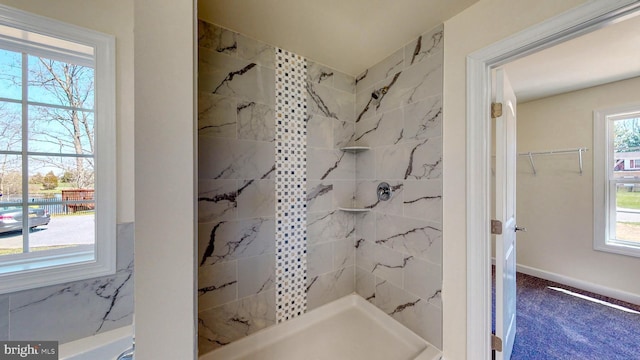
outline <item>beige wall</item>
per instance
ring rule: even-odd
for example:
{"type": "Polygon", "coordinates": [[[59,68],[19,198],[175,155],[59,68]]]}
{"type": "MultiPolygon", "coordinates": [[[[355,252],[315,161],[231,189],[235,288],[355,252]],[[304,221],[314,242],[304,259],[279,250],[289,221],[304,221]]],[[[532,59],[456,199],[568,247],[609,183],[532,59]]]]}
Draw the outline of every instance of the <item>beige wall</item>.
{"type": "Polygon", "coordinates": [[[443,197],[444,201],[443,238],[443,345],[445,358],[452,360],[473,358],[473,354],[466,355],[466,219],[465,177],[466,149],[465,125],[466,91],[466,56],[475,51],[580,4],[586,1],[580,0],[556,1],[552,0],[537,1],[519,0],[481,0],[473,6],[449,20],[445,24],[445,34],[444,101],[444,154],[443,197]]]}
{"type": "Polygon", "coordinates": [[[84,27],[115,36],[116,40],[116,98],[117,166],[117,223],[134,222],[134,131],[133,66],[133,3],[129,0],[94,0],[90,1],[80,0],[53,1],[47,0],[0,0],[2,4],[47,17],[84,27]]]}
{"type": "MultiPolygon", "coordinates": [[[[640,283],[635,275],[640,268],[640,258],[597,251],[593,250],[593,152],[589,151],[584,156],[584,174],[579,176],[577,154],[535,157],[537,175],[533,176],[528,160],[521,156],[518,162],[517,185],[517,205],[518,223],[527,227],[529,232],[518,234],[518,264],[527,266],[607,287],[640,295],[640,283]]],[[[640,78],[628,80],[564,94],[518,105],[518,152],[586,147],[593,150],[593,110],[639,102],[637,91],[640,87],[640,78]]]]}
{"type": "Polygon", "coordinates": [[[136,359],[195,359],[195,203],[195,132],[194,119],[195,107],[194,74],[195,7],[193,1],[155,0],[136,0],[134,4],[135,24],[135,116],[136,195],[135,212],[136,216],[135,249],[136,359]]]}

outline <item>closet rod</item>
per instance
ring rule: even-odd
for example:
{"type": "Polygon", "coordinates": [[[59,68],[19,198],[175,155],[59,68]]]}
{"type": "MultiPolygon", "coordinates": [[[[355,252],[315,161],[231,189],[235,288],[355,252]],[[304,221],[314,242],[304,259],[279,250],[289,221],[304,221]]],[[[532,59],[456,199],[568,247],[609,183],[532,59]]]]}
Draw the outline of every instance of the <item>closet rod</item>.
{"type": "Polygon", "coordinates": [[[519,153],[518,156],[527,156],[529,160],[534,175],[538,174],[535,167],[535,163],[533,159],[533,155],[546,155],[565,154],[574,153],[574,152],[578,153],[578,158],[579,172],[581,176],[583,173],[583,160],[582,153],[588,151],[588,148],[584,147],[579,147],[581,148],[566,149],[546,151],[530,152],[519,153]]]}

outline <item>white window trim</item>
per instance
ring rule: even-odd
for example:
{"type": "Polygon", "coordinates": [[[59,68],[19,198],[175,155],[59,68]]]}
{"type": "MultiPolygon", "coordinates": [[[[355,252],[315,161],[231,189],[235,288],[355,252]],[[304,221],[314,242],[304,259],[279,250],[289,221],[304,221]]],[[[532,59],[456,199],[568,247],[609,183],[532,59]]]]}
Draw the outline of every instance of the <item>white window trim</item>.
{"type": "MultiPolygon", "coordinates": [[[[604,109],[594,111],[593,142],[594,153],[593,180],[593,214],[594,234],[593,245],[595,250],[636,257],[640,257],[640,247],[620,241],[610,241],[616,214],[616,198],[610,194],[616,190],[616,182],[609,180],[614,164],[613,153],[609,147],[614,135],[612,128],[609,124],[613,121],[629,117],[634,114],[640,114],[640,103],[604,109]]],[[[640,180],[624,179],[625,183],[640,183],[640,180]]]]}
{"type": "MultiPolygon", "coordinates": [[[[95,233],[96,239],[95,260],[82,262],[82,252],[75,255],[78,262],[70,264],[60,264],[37,269],[30,269],[26,264],[22,265],[22,271],[2,274],[0,278],[0,294],[114,274],[116,270],[116,163],[115,78],[115,38],[110,35],[36,15],[5,6],[0,4],[0,25],[8,26],[94,47],[95,57],[95,147],[94,156],[96,164],[95,171],[95,233]]],[[[40,259],[53,263],[55,258],[69,258],[75,256],[57,252],[49,257],[40,259]]]]}

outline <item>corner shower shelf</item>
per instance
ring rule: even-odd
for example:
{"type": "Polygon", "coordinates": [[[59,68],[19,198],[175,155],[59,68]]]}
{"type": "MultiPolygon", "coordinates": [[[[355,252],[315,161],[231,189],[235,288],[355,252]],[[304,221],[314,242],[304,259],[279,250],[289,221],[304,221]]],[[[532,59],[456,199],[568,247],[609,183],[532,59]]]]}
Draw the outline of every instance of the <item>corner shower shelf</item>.
{"type": "Polygon", "coordinates": [[[345,152],[349,152],[356,153],[368,150],[370,150],[370,147],[366,146],[346,146],[348,147],[343,147],[339,149],[345,152]]]}
{"type": "Polygon", "coordinates": [[[338,209],[342,211],[348,212],[359,213],[365,212],[369,212],[372,210],[369,208],[347,208],[339,207],[338,209]]]}

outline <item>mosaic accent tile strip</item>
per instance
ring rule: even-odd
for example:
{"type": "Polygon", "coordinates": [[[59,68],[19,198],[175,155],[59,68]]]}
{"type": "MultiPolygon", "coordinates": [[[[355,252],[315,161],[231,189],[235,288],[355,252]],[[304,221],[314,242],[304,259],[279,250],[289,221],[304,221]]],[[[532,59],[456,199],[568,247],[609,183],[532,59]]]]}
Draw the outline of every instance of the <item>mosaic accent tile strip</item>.
{"type": "Polygon", "coordinates": [[[276,49],[276,113],[276,146],[276,266],[276,319],[279,323],[301,315],[306,311],[307,302],[306,295],[306,238],[306,170],[307,166],[306,153],[306,138],[307,94],[306,90],[307,64],[303,57],[281,49],[276,49]]]}

